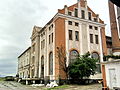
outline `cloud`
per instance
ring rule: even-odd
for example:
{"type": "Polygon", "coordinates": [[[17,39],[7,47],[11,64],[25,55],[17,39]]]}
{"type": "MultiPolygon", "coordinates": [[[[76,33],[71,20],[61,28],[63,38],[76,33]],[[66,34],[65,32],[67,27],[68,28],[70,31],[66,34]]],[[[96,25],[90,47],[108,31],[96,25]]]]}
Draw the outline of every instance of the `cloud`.
{"type": "MultiPolygon", "coordinates": [[[[65,6],[63,5],[67,5],[69,6],[77,2],[77,0],[1,0],[0,7],[0,74],[8,75],[9,74],[16,74],[17,64],[17,58],[29,45],[30,47],[30,38],[32,31],[32,29],[34,25],[43,26],[57,13],[57,9],[61,9],[65,6]]],[[[109,19],[107,1],[103,0],[88,0],[88,4],[91,8],[94,11],[99,14],[101,19],[105,20],[105,24],[109,24],[109,19]]],[[[109,26],[107,26],[107,29],[109,29],[109,26]]]]}
{"type": "Polygon", "coordinates": [[[16,74],[17,60],[17,58],[23,50],[25,50],[30,44],[30,38],[33,26],[36,25],[38,25],[43,14],[44,15],[46,13],[47,7],[44,6],[40,0],[6,0],[2,0],[2,3],[0,3],[0,73],[3,74],[7,75],[10,74],[16,74]]]}

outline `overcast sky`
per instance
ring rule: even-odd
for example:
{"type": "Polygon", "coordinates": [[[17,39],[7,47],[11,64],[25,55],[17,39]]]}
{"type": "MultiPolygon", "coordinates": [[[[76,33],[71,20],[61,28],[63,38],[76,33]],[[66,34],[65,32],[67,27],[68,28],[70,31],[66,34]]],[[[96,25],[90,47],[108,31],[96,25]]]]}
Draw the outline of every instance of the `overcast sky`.
{"type": "MultiPolygon", "coordinates": [[[[29,45],[30,47],[30,38],[33,26],[36,25],[42,27],[55,15],[58,9],[61,9],[65,6],[63,5],[67,5],[69,6],[77,2],[77,0],[0,0],[1,1],[0,4],[0,75],[15,75],[17,72],[17,58],[29,45]]],[[[107,33],[108,36],[109,32],[109,24],[108,5],[108,0],[87,0],[90,7],[96,13],[100,15],[100,18],[104,20],[107,25],[106,27],[107,33]]]]}

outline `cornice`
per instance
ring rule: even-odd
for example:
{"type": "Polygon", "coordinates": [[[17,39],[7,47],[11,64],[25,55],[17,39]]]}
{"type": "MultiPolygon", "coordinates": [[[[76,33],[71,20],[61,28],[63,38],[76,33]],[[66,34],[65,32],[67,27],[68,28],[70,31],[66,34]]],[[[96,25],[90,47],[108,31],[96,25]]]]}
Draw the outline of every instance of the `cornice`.
{"type": "Polygon", "coordinates": [[[78,17],[71,16],[64,14],[59,13],[55,16],[59,17],[68,18],[81,21],[82,22],[93,24],[100,26],[100,27],[105,26],[107,25],[105,24],[104,24],[97,22],[91,21],[87,19],[82,19],[78,17]]]}

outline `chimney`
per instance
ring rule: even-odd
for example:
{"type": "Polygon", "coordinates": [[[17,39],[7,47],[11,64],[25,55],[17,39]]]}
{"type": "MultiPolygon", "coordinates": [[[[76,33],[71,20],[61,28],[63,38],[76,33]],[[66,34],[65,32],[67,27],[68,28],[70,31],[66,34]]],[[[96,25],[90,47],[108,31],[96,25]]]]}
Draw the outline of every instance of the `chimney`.
{"type": "Polygon", "coordinates": [[[96,14],[97,22],[99,22],[99,14],[96,14]]]}
{"type": "Polygon", "coordinates": [[[65,13],[66,14],[68,14],[68,10],[67,5],[64,5],[65,13]]]}
{"type": "Polygon", "coordinates": [[[85,4],[85,8],[87,8],[87,0],[84,0],[85,4]]]}
{"type": "Polygon", "coordinates": [[[114,5],[112,2],[108,1],[109,3],[109,7],[110,21],[111,28],[112,42],[112,48],[113,54],[117,55],[115,54],[119,55],[120,53],[120,42],[118,34],[119,36],[118,31],[117,25],[115,12],[114,5]]]}
{"type": "Polygon", "coordinates": [[[87,7],[87,0],[80,0],[81,4],[80,2],[81,6],[82,7],[88,8],[87,7]]]}

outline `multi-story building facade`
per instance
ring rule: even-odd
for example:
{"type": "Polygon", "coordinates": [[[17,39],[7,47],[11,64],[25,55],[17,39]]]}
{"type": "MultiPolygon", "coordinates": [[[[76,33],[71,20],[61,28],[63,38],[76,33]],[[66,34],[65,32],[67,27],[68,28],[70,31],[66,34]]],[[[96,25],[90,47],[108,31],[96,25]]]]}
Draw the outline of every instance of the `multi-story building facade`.
{"type": "Polygon", "coordinates": [[[30,78],[30,67],[31,53],[31,47],[30,47],[24,51],[18,58],[18,70],[19,78],[26,79],[26,78],[30,78]]]}
{"type": "MultiPolygon", "coordinates": [[[[103,61],[103,54],[106,55],[107,53],[106,41],[105,32],[105,25],[103,21],[99,18],[99,15],[94,13],[87,5],[87,1],[86,0],[82,0],[80,1],[79,1],[75,4],[71,6],[68,7],[66,4],[63,9],[58,9],[58,11],[56,15],[46,24],[43,28],[35,26],[33,29],[33,32],[31,38],[31,49],[30,68],[30,78],[39,79],[45,79],[49,77],[50,80],[58,80],[59,78],[64,79],[66,79],[66,75],[64,71],[59,69],[61,68],[59,61],[60,63],[61,61],[56,57],[57,55],[57,49],[61,47],[61,45],[64,49],[66,53],[66,63],[68,66],[71,61],[72,63],[73,58],[75,58],[78,54],[82,55],[90,51],[91,57],[95,58],[99,58],[99,62],[102,61],[103,61]]],[[[101,73],[98,72],[94,77],[92,76],[91,78],[101,79],[101,73]]],[[[99,72],[101,68],[99,66],[99,72]]]]}

